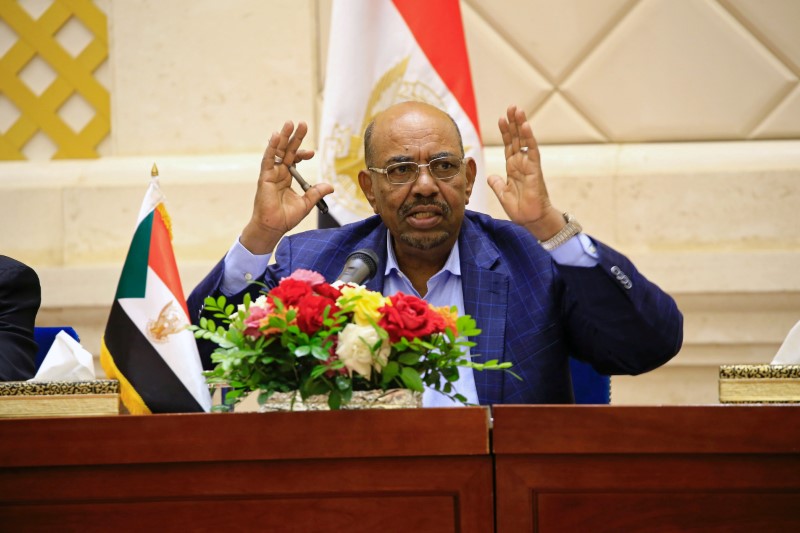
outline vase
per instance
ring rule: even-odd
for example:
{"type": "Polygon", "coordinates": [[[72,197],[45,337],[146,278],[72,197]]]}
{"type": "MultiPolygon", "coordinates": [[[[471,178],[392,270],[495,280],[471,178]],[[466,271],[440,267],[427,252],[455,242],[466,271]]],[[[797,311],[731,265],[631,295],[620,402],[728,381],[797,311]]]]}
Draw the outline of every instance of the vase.
{"type": "MultiPolygon", "coordinates": [[[[362,391],[354,391],[350,402],[341,406],[341,410],[372,409],[388,409],[417,408],[422,407],[422,394],[408,389],[392,389],[387,391],[378,390],[362,391]]],[[[303,401],[298,392],[290,392],[282,393],[276,392],[259,408],[259,412],[302,411],[325,411],[330,410],[327,395],[318,395],[312,396],[303,401]]]]}

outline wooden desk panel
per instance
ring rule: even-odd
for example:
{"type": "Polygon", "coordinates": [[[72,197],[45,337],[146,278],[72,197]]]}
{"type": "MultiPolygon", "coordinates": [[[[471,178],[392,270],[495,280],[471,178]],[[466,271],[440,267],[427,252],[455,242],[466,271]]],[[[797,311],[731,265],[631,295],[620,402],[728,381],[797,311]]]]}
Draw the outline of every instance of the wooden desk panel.
{"type": "Polygon", "coordinates": [[[791,531],[800,528],[800,408],[783,406],[627,407],[497,406],[494,411],[493,447],[496,459],[496,507],[498,532],[546,531],[791,531]]]}
{"type": "Polygon", "coordinates": [[[298,413],[129,416],[100,418],[0,420],[0,524],[35,530],[216,530],[224,529],[274,531],[492,531],[493,525],[492,465],[488,447],[488,421],[484,409],[449,410],[359,411],[324,413],[298,413]]]}

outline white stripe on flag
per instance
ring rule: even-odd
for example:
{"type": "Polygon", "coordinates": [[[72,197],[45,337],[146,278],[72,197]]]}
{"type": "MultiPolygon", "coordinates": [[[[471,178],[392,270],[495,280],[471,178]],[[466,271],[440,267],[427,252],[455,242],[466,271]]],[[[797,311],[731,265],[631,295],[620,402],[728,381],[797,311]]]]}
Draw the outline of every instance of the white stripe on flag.
{"type": "Polygon", "coordinates": [[[154,271],[148,265],[146,292],[144,298],[123,298],[119,300],[120,305],[137,327],[201,406],[207,411],[211,410],[211,401],[209,391],[204,378],[196,343],[192,333],[184,328],[189,322],[182,308],[173,294],[154,271]],[[180,331],[167,335],[163,341],[156,340],[149,327],[155,322],[166,307],[168,316],[176,318],[180,331]]]}

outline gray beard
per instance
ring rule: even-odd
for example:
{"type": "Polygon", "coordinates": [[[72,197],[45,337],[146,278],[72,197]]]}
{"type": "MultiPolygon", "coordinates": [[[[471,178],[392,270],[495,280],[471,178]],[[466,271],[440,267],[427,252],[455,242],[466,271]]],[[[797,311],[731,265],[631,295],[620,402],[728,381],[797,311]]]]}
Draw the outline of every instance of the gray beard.
{"type": "MultiPolygon", "coordinates": [[[[410,246],[420,250],[428,250],[436,247],[447,241],[450,235],[446,230],[439,233],[427,235],[423,237],[419,237],[404,233],[399,236],[402,241],[410,246]]],[[[426,198],[420,198],[417,201],[405,204],[398,211],[398,217],[403,218],[408,215],[412,209],[418,206],[429,205],[437,206],[445,217],[449,215],[451,211],[450,206],[444,202],[426,198]]]]}
{"type": "Polygon", "coordinates": [[[436,234],[428,235],[423,237],[419,237],[405,233],[401,234],[400,238],[404,243],[417,249],[424,250],[432,249],[444,243],[449,239],[450,235],[447,231],[443,231],[436,234]]]}

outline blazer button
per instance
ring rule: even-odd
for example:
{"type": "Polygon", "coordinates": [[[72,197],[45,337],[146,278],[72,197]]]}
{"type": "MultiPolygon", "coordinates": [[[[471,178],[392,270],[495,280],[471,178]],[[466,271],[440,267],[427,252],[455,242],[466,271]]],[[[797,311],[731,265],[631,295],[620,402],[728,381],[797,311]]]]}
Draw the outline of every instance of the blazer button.
{"type": "Polygon", "coordinates": [[[610,268],[611,273],[615,275],[616,278],[625,289],[632,289],[632,283],[629,278],[618,266],[615,265],[610,268]]]}

